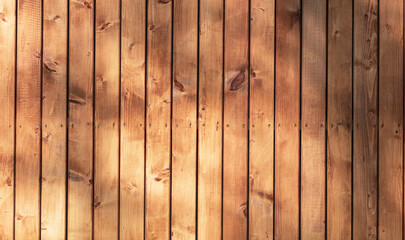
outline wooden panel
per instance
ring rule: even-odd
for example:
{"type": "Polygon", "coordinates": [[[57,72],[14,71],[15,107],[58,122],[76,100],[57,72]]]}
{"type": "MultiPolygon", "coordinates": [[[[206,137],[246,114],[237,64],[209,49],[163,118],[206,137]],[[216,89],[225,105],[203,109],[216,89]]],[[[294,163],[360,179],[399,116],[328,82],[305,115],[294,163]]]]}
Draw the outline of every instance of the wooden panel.
{"type": "Polygon", "coordinates": [[[399,239],[403,237],[403,147],[403,83],[403,1],[399,0],[380,1],[379,39],[380,41],[379,62],[379,132],[379,188],[378,239],[399,239]]]}
{"type": "Polygon", "coordinates": [[[301,239],[325,239],[325,212],[326,194],[325,196],[326,177],[325,173],[326,167],[326,140],[325,136],[326,108],[326,38],[326,32],[327,28],[326,23],[327,1],[310,0],[308,1],[303,1],[302,32],[302,96],[301,101],[302,121],[301,148],[301,239]]]}
{"type": "Polygon", "coordinates": [[[0,51],[3,55],[0,59],[0,112],[2,113],[0,116],[0,178],[0,219],[3,219],[0,223],[0,239],[13,239],[14,195],[14,155],[15,109],[15,65],[16,21],[16,1],[0,1],[0,51]]]}
{"type": "Polygon", "coordinates": [[[41,239],[65,239],[66,215],[66,147],[67,91],[67,7],[67,1],[61,1],[45,0],[43,3],[43,41],[42,94],[42,171],[41,208],[41,239]]]}
{"type": "Polygon", "coordinates": [[[93,183],[93,102],[94,58],[94,36],[93,32],[94,24],[94,3],[91,1],[82,2],[70,0],[69,21],[69,103],[68,154],[68,189],[67,238],[72,240],[81,239],[92,239],[92,205],[93,183]]]}
{"type": "Polygon", "coordinates": [[[42,8],[40,0],[18,0],[18,6],[17,17],[18,21],[17,46],[17,76],[16,123],[17,127],[16,136],[16,158],[15,219],[15,239],[40,239],[40,183],[41,123],[41,60],[42,56],[41,43],[42,8]]]}
{"type": "Polygon", "coordinates": [[[197,68],[198,8],[198,0],[174,0],[173,25],[173,98],[172,146],[172,168],[171,237],[173,239],[196,239],[196,170],[197,162],[196,153],[197,142],[196,128],[197,106],[197,68]]]}
{"type": "Polygon", "coordinates": [[[299,141],[300,105],[300,38],[301,4],[299,0],[276,1],[276,84],[275,121],[276,125],[275,140],[275,239],[298,239],[299,235],[299,159],[299,141]]]}
{"type": "Polygon", "coordinates": [[[198,238],[205,239],[220,240],[222,235],[221,225],[222,219],[222,131],[222,119],[223,69],[223,7],[223,1],[211,0],[200,0],[200,12],[199,41],[200,45],[199,54],[199,110],[198,114],[199,118],[198,135],[198,208],[198,238]]]}
{"type": "Polygon", "coordinates": [[[327,148],[327,239],[350,239],[351,235],[351,188],[352,162],[351,158],[352,138],[352,0],[329,0],[328,41],[328,99],[327,113],[328,125],[327,148]]]}
{"type": "Polygon", "coordinates": [[[249,239],[257,240],[262,239],[271,239],[273,236],[274,210],[274,187],[273,189],[274,179],[274,85],[275,33],[275,0],[267,1],[253,0],[251,3],[251,26],[250,59],[251,63],[250,102],[250,135],[249,144],[250,144],[249,157],[249,239]]]}
{"type": "Polygon", "coordinates": [[[223,239],[246,239],[247,235],[248,201],[248,175],[248,118],[249,60],[248,56],[249,38],[249,1],[245,0],[225,0],[225,19],[224,62],[224,73],[225,77],[224,90],[224,123],[225,125],[223,141],[223,231],[223,239]]]}
{"type": "Polygon", "coordinates": [[[145,124],[145,64],[146,0],[123,0],[121,11],[122,16],[121,37],[121,141],[120,145],[121,149],[120,170],[120,237],[123,239],[143,239],[144,233],[144,168],[145,124]]]}
{"type": "Polygon", "coordinates": [[[95,25],[96,29],[95,54],[95,109],[94,156],[94,168],[95,172],[94,181],[94,239],[117,239],[119,235],[118,223],[119,199],[119,129],[120,65],[120,0],[99,1],[96,6],[96,12],[95,25]]]}
{"type": "Polygon", "coordinates": [[[353,105],[354,109],[353,152],[353,161],[354,166],[353,171],[353,239],[377,239],[377,195],[378,189],[377,168],[378,120],[377,113],[378,71],[377,73],[378,63],[378,1],[374,0],[354,1],[354,63],[353,88],[354,100],[353,105]]]}
{"type": "Polygon", "coordinates": [[[148,3],[147,62],[147,103],[146,158],[146,186],[145,205],[146,203],[145,236],[145,240],[156,239],[169,239],[170,235],[170,194],[171,166],[170,162],[171,134],[171,62],[172,2],[165,0],[149,0],[148,3]]]}

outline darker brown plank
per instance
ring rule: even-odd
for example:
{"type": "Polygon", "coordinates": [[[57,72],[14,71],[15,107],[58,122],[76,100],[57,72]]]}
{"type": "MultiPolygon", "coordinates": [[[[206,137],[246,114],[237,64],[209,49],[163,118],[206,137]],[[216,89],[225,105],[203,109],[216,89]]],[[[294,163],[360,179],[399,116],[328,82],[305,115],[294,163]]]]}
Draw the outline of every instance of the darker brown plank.
{"type": "Polygon", "coordinates": [[[351,200],[352,188],[351,190],[352,161],[351,156],[352,140],[352,22],[352,0],[330,0],[328,6],[328,18],[328,83],[328,110],[327,114],[328,124],[327,151],[327,239],[351,239],[351,210],[352,212],[351,200]]]}
{"type": "Polygon", "coordinates": [[[275,239],[299,239],[299,166],[300,162],[299,149],[300,99],[300,44],[301,4],[300,0],[285,0],[276,2],[276,83],[275,122],[276,126],[275,137],[275,231],[275,239]]]}
{"type": "Polygon", "coordinates": [[[378,96],[378,0],[363,0],[354,2],[354,64],[353,87],[354,100],[353,105],[354,109],[353,150],[353,163],[355,167],[353,169],[353,239],[377,239],[377,204],[378,182],[377,176],[378,112],[377,102],[378,96]]]}

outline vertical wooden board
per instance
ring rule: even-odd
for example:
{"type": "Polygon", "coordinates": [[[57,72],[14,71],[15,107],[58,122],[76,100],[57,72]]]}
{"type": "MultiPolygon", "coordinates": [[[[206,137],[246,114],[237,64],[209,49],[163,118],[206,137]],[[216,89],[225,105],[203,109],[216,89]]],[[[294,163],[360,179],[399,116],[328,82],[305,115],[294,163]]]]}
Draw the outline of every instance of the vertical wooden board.
{"type": "Polygon", "coordinates": [[[68,240],[85,239],[87,240],[92,239],[92,205],[93,183],[93,103],[94,59],[94,4],[93,0],[80,2],[74,0],[70,0],[69,21],[69,78],[68,82],[69,86],[69,116],[68,120],[69,124],[68,131],[68,191],[67,236],[68,240]]]}
{"type": "Polygon", "coordinates": [[[221,225],[222,219],[222,123],[223,65],[223,9],[224,11],[223,1],[211,0],[200,0],[199,50],[199,109],[198,115],[199,119],[198,126],[198,214],[198,238],[203,239],[207,239],[220,240],[222,233],[221,225]]]}
{"type": "Polygon", "coordinates": [[[119,201],[119,118],[120,78],[120,0],[109,0],[96,3],[96,11],[95,26],[96,30],[95,37],[95,106],[94,159],[94,234],[94,239],[117,239],[119,235],[118,223],[119,201]]]}
{"type": "Polygon", "coordinates": [[[379,239],[401,239],[403,234],[403,125],[403,29],[403,1],[399,0],[387,0],[385,1],[380,1],[379,42],[379,123],[379,192],[378,235],[379,239]]]}
{"type": "Polygon", "coordinates": [[[250,44],[251,52],[250,57],[251,63],[250,102],[250,134],[249,145],[250,145],[249,156],[249,239],[257,240],[262,239],[271,239],[273,235],[274,211],[273,213],[274,203],[274,180],[274,92],[275,26],[275,0],[267,1],[253,0],[251,3],[251,40],[250,44]]]}
{"type": "Polygon", "coordinates": [[[145,139],[144,141],[145,112],[145,64],[146,0],[124,0],[122,3],[121,15],[122,13],[121,38],[121,115],[120,172],[120,237],[123,239],[143,239],[144,233],[144,149],[145,139]]]}
{"type": "Polygon", "coordinates": [[[173,93],[172,152],[172,180],[171,213],[171,239],[196,239],[196,192],[197,142],[196,128],[197,108],[197,72],[198,4],[198,0],[174,0],[173,25],[173,93]]]}
{"type": "Polygon", "coordinates": [[[40,178],[41,120],[41,61],[42,51],[41,47],[42,15],[42,4],[40,0],[19,0],[18,3],[17,64],[17,78],[16,123],[17,127],[16,136],[16,154],[15,221],[15,239],[39,239],[40,235],[40,178]]]}
{"type": "Polygon", "coordinates": [[[42,94],[42,173],[41,206],[41,239],[65,239],[66,213],[66,150],[67,86],[67,1],[62,1],[44,0],[43,5],[44,10],[43,17],[43,41],[42,94]]]}
{"type": "Polygon", "coordinates": [[[377,198],[378,188],[377,169],[378,119],[377,114],[378,70],[378,0],[363,0],[354,2],[354,45],[353,92],[354,96],[353,100],[354,114],[353,119],[354,123],[353,136],[353,234],[353,239],[377,239],[377,198]]]}
{"type": "Polygon", "coordinates": [[[145,203],[146,213],[145,220],[146,228],[145,236],[146,240],[155,239],[170,239],[170,184],[171,166],[170,162],[171,128],[171,62],[172,2],[165,0],[148,0],[147,64],[147,99],[146,162],[146,188],[145,203]]]}
{"type": "Polygon", "coordinates": [[[249,42],[249,1],[245,0],[225,0],[225,11],[224,70],[225,77],[224,90],[224,124],[225,124],[223,144],[223,239],[246,239],[247,235],[248,202],[248,175],[248,118],[249,60],[248,52],[249,42]]]}
{"type": "Polygon", "coordinates": [[[325,213],[326,195],[325,191],[326,181],[325,173],[326,169],[326,143],[325,139],[326,129],[326,51],[326,32],[327,28],[326,23],[327,1],[305,0],[302,4],[302,35],[302,98],[301,102],[302,120],[301,149],[301,239],[325,239],[325,213]]]}
{"type": "Polygon", "coordinates": [[[0,219],[3,219],[0,223],[0,239],[10,240],[13,239],[14,217],[13,213],[14,205],[14,153],[15,109],[15,66],[16,20],[16,1],[0,1],[0,51],[3,55],[0,59],[0,111],[1,113],[0,118],[0,149],[0,219]]]}
{"type": "Polygon", "coordinates": [[[275,124],[276,124],[275,139],[275,239],[299,239],[299,167],[300,163],[299,148],[300,96],[300,42],[301,4],[300,0],[284,0],[276,2],[276,81],[275,124]]]}
{"type": "Polygon", "coordinates": [[[327,148],[327,239],[351,239],[351,173],[352,159],[351,161],[352,135],[352,0],[329,0],[328,29],[328,100],[327,113],[328,125],[327,148]]]}

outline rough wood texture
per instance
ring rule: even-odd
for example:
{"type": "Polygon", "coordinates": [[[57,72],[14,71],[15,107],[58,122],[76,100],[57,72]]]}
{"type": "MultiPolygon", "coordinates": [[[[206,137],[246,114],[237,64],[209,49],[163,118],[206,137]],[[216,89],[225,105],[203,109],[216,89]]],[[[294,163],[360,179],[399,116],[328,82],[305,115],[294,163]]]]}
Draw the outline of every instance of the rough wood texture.
{"type": "Polygon", "coordinates": [[[353,106],[354,110],[353,151],[353,239],[377,239],[377,200],[378,186],[377,171],[378,117],[377,97],[378,82],[378,1],[374,0],[363,0],[354,2],[354,61],[353,90],[354,98],[353,106]]]}
{"type": "Polygon", "coordinates": [[[248,51],[249,43],[249,1],[245,0],[225,0],[224,59],[224,73],[225,77],[224,90],[224,113],[223,160],[223,239],[246,239],[247,235],[248,203],[248,130],[248,117],[249,61],[248,51]]]}
{"type": "Polygon", "coordinates": [[[94,197],[93,201],[94,209],[94,239],[117,239],[119,235],[118,227],[119,197],[119,130],[120,66],[120,0],[105,0],[96,3],[95,36],[95,108],[94,157],[94,197]]]}
{"type": "Polygon", "coordinates": [[[64,240],[66,232],[66,155],[67,91],[67,30],[68,24],[67,7],[67,1],[61,1],[45,0],[43,3],[43,46],[42,87],[42,168],[41,213],[41,239],[58,240],[64,240]]]}
{"type": "Polygon", "coordinates": [[[285,1],[277,1],[276,6],[276,93],[275,107],[276,111],[275,118],[275,212],[275,239],[299,239],[299,167],[300,163],[299,148],[300,98],[300,45],[301,5],[300,0],[287,0],[285,1]]]}
{"type": "Polygon", "coordinates": [[[326,44],[327,28],[326,23],[327,1],[323,0],[307,0],[302,2],[303,8],[302,25],[302,73],[301,108],[302,114],[301,119],[302,123],[301,142],[301,240],[325,239],[325,226],[326,194],[325,190],[326,182],[326,143],[325,132],[326,126],[326,54],[327,48],[326,44]]]}
{"type": "Polygon", "coordinates": [[[68,82],[69,86],[69,94],[68,99],[69,103],[68,114],[69,112],[68,125],[68,190],[67,235],[69,240],[83,239],[87,240],[92,239],[92,225],[93,173],[93,96],[94,87],[93,85],[94,77],[94,1],[81,2],[70,0],[69,4],[70,8],[69,13],[69,78],[68,82]]]}
{"type": "Polygon", "coordinates": [[[251,3],[251,9],[250,62],[251,60],[250,73],[251,78],[250,87],[250,136],[249,143],[250,147],[249,154],[249,228],[249,239],[255,240],[264,239],[271,239],[273,235],[274,209],[274,131],[274,93],[275,25],[275,0],[268,1],[254,0],[251,3]]]}
{"type": "Polygon", "coordinates": [[[2,18],[0,25],[0,51],[2,56],[0,59],[0,135],[0,197],[0,239],[4,239],[9,240],[13,239],[14,215],[14,157],[15,107],[15,76],[16,20],[16,0],[12,1],[0,1],[0,14],[2,18]]]}
{"type": "Polygon", "coordinates": [[[144,169],[145,123],[145,57],[146,17],[146,0],[122,0],[121,53],[121,134],[120,145],[121,149],[120,170],[120,237],[123,239],[143,239],[144,231],[144,169]]]}
{"type": "Polygon", "coordinates": [[[198,0],[178,0],[174,1],[173,24],[173,94],[172,99],[173,103],[172,132],[172,162],[171,229],[171,239],[196,239],[196,194],[197,140],[196,129],[197,107],[197,49],[198,45],[197,41],[198,37],[198,0]]]}
{"type": "Polygon", "coordinates": [[[199,53],[199,111],[198,115],[199,119],[198,126],[198,208],[198,238],[205,239],[220,240],[222,235],[221,227],[222,217],[222,129],[222,108],[223,104],[222,100],[223,88],[223,39],[223,1],[211,0],[200,0],[199,53]]]}
{"type": "Polygon", "coordinates": [[[403,145],[404,103],[403,94],[403,22],[404,18],[403,13],[403,1],[399,0],[388,0],[384,1],[380,1],[379,41],[379,140],[379,195],[378,238],[382,240],[389,239],[401,239],[403,235],[403,145]]]}
{"type": "Polygon", "coordinates": [[[41,49],[42,17],[42,4],[40,0],[18,0],[18,6],[17,17],[18,21],[17,46],[17,63],[16,120],[17,129],[16,132],[16,144],[15,209],[15,240],[31,239],[35,240],[40,238],[40,193],[41,129],[41,65],[42,53],[41,49]]]}
{"type": "Polygon", "coordinates": [[[171,173],[171,138],[171,80],[172,12],[172,2],[167,0],[148,0],[147,47],[147,107],[146,111],[147,115],[146,146],[146,189],[145,212],[146,216],[145,223],[145,240],[160,239],[170,239],[170,195],[171,173]]]}
{"type": "Polygon", "coordinates": [[[329,0],[328,41],[328,100],[327,113],[328,125],[327,150],[327,239],[350,239],[351,235],[351,197],[352,191],[351,187],[352,161],[351,156],[352,140],[352,0],[329,0]]]}

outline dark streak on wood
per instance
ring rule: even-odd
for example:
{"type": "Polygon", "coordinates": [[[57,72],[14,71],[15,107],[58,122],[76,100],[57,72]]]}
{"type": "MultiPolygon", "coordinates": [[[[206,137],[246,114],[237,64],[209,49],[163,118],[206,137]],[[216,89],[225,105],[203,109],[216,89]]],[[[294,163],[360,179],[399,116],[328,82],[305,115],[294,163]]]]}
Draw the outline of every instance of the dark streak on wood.
{"type": "Polygon", "coordinates": [[[228,90],[232,91],[236,91],[242,87],[246,79],[245,76],[245,74],[241,72],[242,73],[240,73],[233,78],[230,89],[228,90]]]}
{"type": "Polygon", "coordinates": [[[184,85],[175,79],[174,82],[176,90],[177,88],[180,92],[184,92],[185,90],[184,85]]]}

